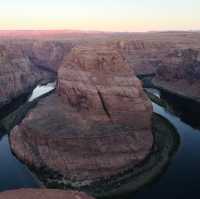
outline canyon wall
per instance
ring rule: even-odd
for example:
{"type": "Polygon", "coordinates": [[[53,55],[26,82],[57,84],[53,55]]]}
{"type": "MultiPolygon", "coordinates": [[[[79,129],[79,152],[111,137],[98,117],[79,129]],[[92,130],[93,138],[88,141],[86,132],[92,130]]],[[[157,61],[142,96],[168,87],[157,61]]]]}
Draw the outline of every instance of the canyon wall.
{"type": "Polygon", "coordinates": [[[119,50],[120,50],[122,54],[126,59],[137,75],[144,75],[155,74],[160,65],[165,61],[167,56],[169,60],[168,54],[170,54],[177,50],[191,49],[196,50],[200,49],[200,32],[171,32],[159,32],[137,33],[121,34],[116,34],[112,39],[116,43],[117,40],[117,46],[119,50]]]}
{"type": "Polygon", "coordinates": [[[47,79],[51,76],[50,75],[42,71],[41,71],[37,68],[33,67],[33,65],[27,56],[25,56],[22,49],[20,45],[8,43],[3,43],[5,44],[0,44],[0,107],[11,102],[13,99],[21,95],[22,94],[30,92],[30,88],[31,90],[37,83],[43,79],[47,79]]]}
{"type": "Polygon", "coordinates": [[[74,43],[70,41],[65,41],[67,42],[61,41],[44,41],[38,40],[40,41],[33,41],[27,42],[27,45],[24,45],[24,52],[29,58],[32,63],[37,66],[44,69],[45,70],[53,71],[53,72],[57,73],[59,67],[63,60],[64,56],[65,55],[70,52],[70,51],[74,45],[74,43]]]}
{"type": "Polygon", "coordinates": [[[15,41],[7,40],[0,43],[0,103],[0,107],[5,106],[3,105],[10,103],[14,99],[25,93],[29,93],[40,81],[44,83],[48,81],[53,81],[56,77],[57,72],[60,65],[63,60],[64,55],[70,52],[73,45],[71,42],[40,41],[25,40],[23,41],[15,41]]]}
{"type": "MultiPolygon", "coordinates": [[[[99,41],[106,44],[111,44],[116,47],[123,58],[126,59],[132,70],[134,70],[136,75],[140,76],[153,75],[157,74],[156,81],[158,84],[158,78],[160,85],[163,75],[160,74],[164,72],[164,67],[167,70],[173,70],[173,67],[169,66],[175,64],[174,57],[178,57],[181,52],[188,49],[199,51],[200,47],[200,34],[197,32],[170,32],[134,33],[106,33],[94,32],[90,33],[78,32],[65,32],[59,31],[29,32],[6,32],[0,32],[0,36],[2,35],[1,47],[2,51],[5,49],[4,55],[8,54],[9,59],[6,60],[1,57],[1,70],[0,75],[3,80],[1,89],[0,100],[2,105],[10,101],[15,97],[21,94],[22,90],[26,91],[26,88],[35,85],[38,80],[46,79],[46,73],[53,73],[55,77],[59,68],[66,54],[70,53],[71,49],[81,43],[93,43],[94,45],[99,41]],[[27,84],[18,79],[16,83],[12,80],[15,75],[10,79],[8,79],[8,71],[12,70],[16,71],[21,69],[17,65],[21,65],[21,68],[26,68],[26,72],[23,72],[23,76],[22,79],[27,79],[27,84]],[[14,90],[9,92],[10,87],[14,87],[11,85],[16,85],[14,90]],[[4,67],[7,63],[10,67],[4,67]],[[15,34],[17,39],[13,39],[15,34]],[[16,64],[12,60],[19,63],[16,64]],[[172,54],[177,53],[177,56],[172,54]],[[162,70],[163,72],[158,72],[162,70]],[[160,67],[160,70],[157,72],[160,67]]],[[[180,76],[186,68],[179,65],[180,76]]],[[[186,89],[192,84],[184,83],[186,89]]],[[[197,82],[196,85],[192,85],[193,89],[192,89],[195,93],[197,82]]],[[[186,97],[191,95],[194,93],[185,93],[186,97]]],[[[193,94],[198,96],[198,93],[193,94]]]]}
{"type": "Polygon", "coordinates": [[[117,43],[118,48],[122,54],[127,60],[130,66],[135,72],[138,75],[148,75],[155,74],[156,71],[159,67],[161,61],[166,55],[174,46],[170,43],[169,42],[141,40],[133,40],[129,39],[131,40],[122,40],[117,43]]]}
{"type": "MultiPolygon", "coordinates": [[[[117,46],[124,58],[126,58],[129,64],[136,74],[142,78],[144,78],[151,74],[156,76],[153,80],[154,86],[158,87],[162,89],[178,95],[198,101],[200,97],[200,83],[199,81],[200,77],[199,73],[200,47],[200,36],[199,32],[162,32],[158,33],[154,32],[156,33],[151,33],[130,34],[128,39],[124,36],[118,41],[117,46]]],[[[151,81],[152,77],[150,79],[146,79],[146,86],[153,86],[151,81]]]]}
{"type": "Polygon", "coordinates": [[[157,71],[156,76],[153,81],[154,85],[155,85],[160,88],[179,95],[199,101],[200,101],[200,48],[199,50],[193,49],[184,49],[180,50],[178,49],[167,55],[160,65],[159,69],[157,71]]]}

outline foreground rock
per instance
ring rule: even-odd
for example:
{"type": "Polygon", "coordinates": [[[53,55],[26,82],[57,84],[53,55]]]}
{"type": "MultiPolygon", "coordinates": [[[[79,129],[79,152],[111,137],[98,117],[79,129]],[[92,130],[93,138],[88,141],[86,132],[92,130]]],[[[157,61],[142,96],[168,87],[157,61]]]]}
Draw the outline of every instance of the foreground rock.
{"type": "Polygon", "coordinates": [[[198,50],[190,49],[186,49],[184,50],[177,50],[172,53],[168,54],[159,68],[153,82],[157,87],[184,97],[193,99],[200,102],[200,53],[198,50]]]}
{"type": "Polygon", "coordinates": [[[73,191],[63,191],[59,190],[41,189],[22,189],[18,190],[8,191],[0,193],[0,199],[94,199],[84,193],[73,191]]]}
{"type": "Polygon", "coordinates": [[[54,94],[40,101],[36,107],[28,115],[19,126],[12,131],[10,140],[12,149],[16,155],[30,166],[35,169],[43,181],[48,185],[54,183],[63,187],[69,186],[78,187],[91,186],[100,181],[114,180],[118,176],[132,169],[146,158],[152,150],[153,138],[151,130],[152,105],[144,93],[140,82],[135,76],[133,72],[115,48],[111,46],[99,45],[96,46],[84,46],[74,48],[70,54],[66,56],[62,65],[59,71],[57,93],[54,94]]]}

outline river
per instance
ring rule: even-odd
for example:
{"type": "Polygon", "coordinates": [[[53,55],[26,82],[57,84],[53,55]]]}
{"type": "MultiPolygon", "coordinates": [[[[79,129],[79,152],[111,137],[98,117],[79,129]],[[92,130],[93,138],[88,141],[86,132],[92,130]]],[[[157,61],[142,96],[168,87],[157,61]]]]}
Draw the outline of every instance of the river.
{"type": "MultiPolygon", "coordinates": [[[[182,120],[182,118],[177,116],[166,108],[160,106],[154,103],[153,104],[154,112],[157,113],[167,119],[176,128],[179,135],[181,139],[181,141],[178,152],[177,151],[176,155],[167,169],[158,180],[138,191],[138,193],[134,194],[135,198],[145,198],[180,199],[196,198],[195,196],[200,195],[200,170],[199,172],[200,164],[200,129],[193,127],[182,120]]],[[[191,116],[191,113],[185,113],[185,115],[188,114],[191,116]]],[[[194,119],[199,115],[195,114],[194,119]]],[[[156,91],[155,95],[158,95],[158,92],[156,91]]],[[[131,194],[128,198],[132,198],[131,194]]]]}
{"type": "MultiPolygon", "coordinates": [[[[152,102],[154,110],[154,112],[162,116],[166,119],[176,128],[179,135],[181,139],[181,143],[179,148],[175,156],[168,166],[166,170],[155,180],[151,183],[142,188],[135,193],[130,193],[122,198],[131,199],[136,198],[140,199],[151,198],[158,198],[167,199],[171,198],[182,199],[194,198],[193,195],[200,195],[200,174],[199,170],[200,164],[200,130],[184,120],[183,119],[183,113],[179,116],[181,114],[176,114],[176,110],[172,111],[168,108],[160,106],[152,102]]],[[[40,182],[37,179],[29,170],[29,169],[16,159],[11,152],[9,146],[8,135],[3,131],[5,130],[0,130],[0,191],[11,189],[21,188],[28,187],[32,187],[36,188],[41,186],[40,182]]],[[[49,83],[51,84],[37,86],[34,90],[30,96],[27,101],[31,102],[35,100],[45,94],[52,91],[55,87],[55,83],[49,83]]],[[[158,90],[151,90],[152,93],[159,98],[163,98],[158,90]]],[[[194,116],[196,119],[196,112],[194,116]]],[[[171,100],[170,103],[174,103],[171,100]]]]}

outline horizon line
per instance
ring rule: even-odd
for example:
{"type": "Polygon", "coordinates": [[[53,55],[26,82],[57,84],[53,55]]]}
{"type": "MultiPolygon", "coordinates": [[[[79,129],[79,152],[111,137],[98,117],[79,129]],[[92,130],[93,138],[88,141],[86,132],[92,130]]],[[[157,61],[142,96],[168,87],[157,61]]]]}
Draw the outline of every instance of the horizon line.
{"type": "Polygon", "coordinates": [[[48,29],[39,29],[41,28],[35,29],[25,29],[21,28],[23,29],[0,29],[0,31],[14,32],[15,31],[22,32],[22,31],[26,32],[30,31],[34,32],[35,31],[56,31],[65,32],[63,31],[70,32],[91,32],[108,33],[142,33],[159,32],[199,32],[200,30],[200,29],[171,29],[161,30],[163,29],[159,30],[153,30],[137,31],[117,31],[101,30],[94,30],[90,29],[92,30],[76,29],[52,29],[54,28],[48,29]]]}

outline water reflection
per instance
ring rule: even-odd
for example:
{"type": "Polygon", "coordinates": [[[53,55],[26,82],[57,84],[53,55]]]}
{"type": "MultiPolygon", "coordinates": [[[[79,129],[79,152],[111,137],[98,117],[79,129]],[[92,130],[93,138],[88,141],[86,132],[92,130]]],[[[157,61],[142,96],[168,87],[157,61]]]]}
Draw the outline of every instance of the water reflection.
{"type": "Polygon", "coordinates": [[[193,127],[193,128],[200,129],[200,117],[199,119],[200,111],[200,103],[196,102],[192,100],[180,97],[176,95],[174,95],[164,91],[160,91],[156,89],[152,89],[148,88],[149,89],[145,89],[152,101],[153,101],[163,107],[165,110],[173,115],[175,115],[179,118],[185,123],[193,127]]]}
{"type": "Polygon", "coordinates": [[[50,92],[54,90],[56,85],[56,82],[51,82],[53,83],[49,83],[45,85],[38,85],[33,91],[31,96],[29,97],[28,102],[32,102],[33,101],[39,97],[44,95],[45,94],[50,92]]]}
{"type": "Polygon", "coordinates": [[[0,135],[3,135],[0,140],[0,191],[9,190],[9,189],[26,188],[31,188],[29,187],[35,188],[40,187],[40,185],[37,179],[33,177],[29,170],[14,157],[11,152],[10,149],[8,138],[9,137],[2,132],[0,132],[0,135]]]}
{"type": "MultiPolygon", "coordinates": [[[[181,139],[181,145],[175,157],[171,163],[166,171],[159,180],[156,181],[149,186],[146,186],[138,191],[136,194],[130,194],[128,198],[130,199],[134,198],[143,199],[147,198],[178,199],[182,199],[195,198],[200,195],[200,191],[199,187],[200,181],[200,174],[199,170],[200,162],[200,157],[199,153],[200,149],[200,130],[193,127],[187,120],[187,124],[183,118],[184,117],[179,117],[177,113],[168,108],[160,106],[153,102],[154,112],[159,114],[166,118],[169,122],[175,126],[179,135],[181,139]]],[[[196,117],[196,115],[192,115],[192,119],[196,117]]],[[[173,99],[170,104],[172,107],[173,99]]],[[[190,106],[190,104],[186,104],[184,105],[190,106]]],[[[179,103],[175,101],[176,104],[179,103]]]]}

